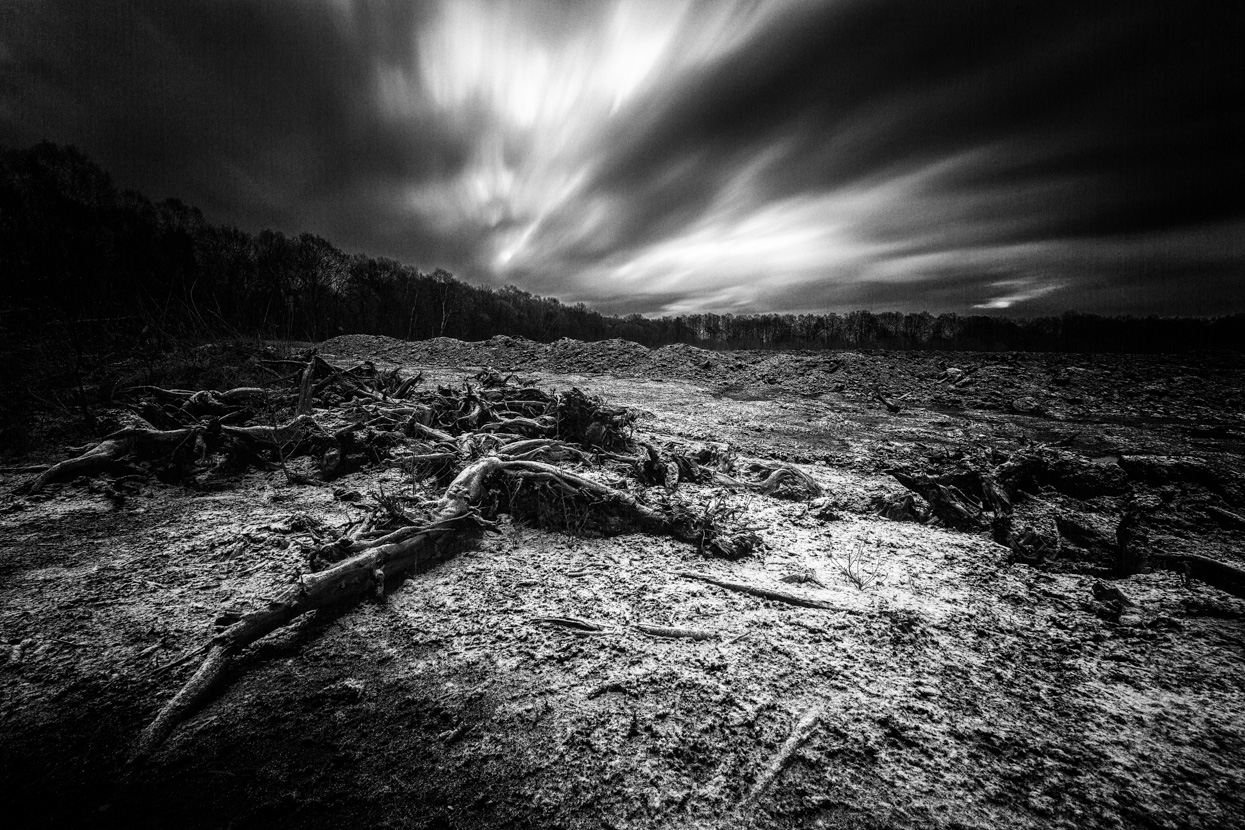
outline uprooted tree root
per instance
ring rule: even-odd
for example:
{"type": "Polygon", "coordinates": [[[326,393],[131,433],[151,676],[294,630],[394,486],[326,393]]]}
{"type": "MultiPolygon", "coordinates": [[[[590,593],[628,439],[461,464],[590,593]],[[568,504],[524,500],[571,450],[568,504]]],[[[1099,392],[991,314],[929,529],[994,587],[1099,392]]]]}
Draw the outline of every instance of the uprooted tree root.
{"type": "Polygon", "coordinates": [[[125,469],[128,476],[145,473],[200,483],[255,467],[284,470],[293,484],[329,481],[348,472],[387,461],[407,469],[416,481],[435,482],[445,488],[435,501],[381,497],[368,521],[311,553],[312,568],[263,609],[235,618],[213,637],[197,670],[141,733],[133,758],[138,763],[149,757],[183,721],[203,704],[236,656],[253,643],[311,611],[382,595],[387,581],[469,546],[500,512],[544,526],[611,534],[631,531],[671,536],[708,553],[737,559],[761,548],[761,539],[741,522],[741,512],[718,497],[701,506],[686,504],[675,491],[681,481],[763,493],[822,494],[816,482],[793,466],[756,467],[757,482],[736,477],[732,458],[721,449],[643,442],[632,434],[637,412],[609,405],[576,389],[554,394],[487,370],[460,388],[417,389],[422,377],[379,372],[369,362],[349,369],[338,369],[312,353],[281,389],[243,388],[216,393],[141,387],[129,390],[130,409],[142,420],[27,481],[20,489],[31,494],[58,482],[125,469]],[[634,482],[635,487],[611,486],[590,476],[606,468],[634,482]],[[317,474],[292,473],[289,464],[310,457],[317,474]],[[662,497],[647,500],[643,487],[663,484],[662,497]]]}
{"type": "Polygon", "coordinates": [[[652,534],[668,533],[687,541],[694,541],[667,513],[647,505],[634,496],[547,463],[513,459],[503,454],[486,457],[472,463],[456,476],[424,523],[399,529],[366,543],[345,542],[352,555],[326,570],[303,577],[265,609],[244,616],[216,636],[198,670],[148,726],[141,737],[136,757],[144,758],[157,748],[176,726],[201,704],[236,654],[245,647],[312,610],[360,599],[370,592],[382,594],[386,581],[441,555],[447,543],[460,538],[471,525],[488,521],[480,515],[481,506],[500,479],[545,483],[566,494],[589,500],[595,505],[622,518],[631,528],[652,534]]]}

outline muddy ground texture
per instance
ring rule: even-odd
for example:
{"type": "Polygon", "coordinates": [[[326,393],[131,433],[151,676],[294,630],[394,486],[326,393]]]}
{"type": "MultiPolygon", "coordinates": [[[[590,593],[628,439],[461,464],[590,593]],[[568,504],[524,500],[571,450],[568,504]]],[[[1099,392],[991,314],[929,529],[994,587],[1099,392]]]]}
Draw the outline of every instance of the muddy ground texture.
{"type": "MultiPolygon", "coordinates": [[[[261,606],[307,570],[313,542],[351,528],[380,499],[430,488],[400,462],[372,465],[329,482],[291,483],[280,469],[185,480],[97,475],[15,495],[39,466],[65,458],[64,446],[46,445],[0,471],[0,815],[7,826],[248,827],[1238,827],[1245,823],[1245,600],[1166,567],[1111,580],[1112,543],[1123,515],[1139,515],[1149,549],[1245,564],[1245,365],[1236,353],[1163,357],[1029,354],[708,352],[686,346],[651,350],[627,342],[536,344],[507,337],[472,343],[343,336],[317,346],[328,362],[423,373],[422,385],[460,385],[488,366],[560,391],[575,387],[640,412],[635,434],[661,446],[727,446],[743,479],[751,462],[793,464],[825,489],[820,501],[789,488],[768,495],[706,483],[639,489],[640,496],[737,509],[765,546],[737,561],[713,557],[671,536],[557,530],[506,517],[455,556],[389,585],[384,596],[338,612],[319,610],[248,649],[207,704],[174,731],[141,769],[125,765],[144,726],[186,681],[220,621],[261,606]],[[998,544],[994,527],[954,528],[888,471],[938,475],[1028,451],[1050,462],[1014,501],[1015,547],[998,544]],[[687,570],[797,594],[829,607],[793,607],[679,575],[687,570]],[[810,712],[819,717],[764,790],[754,789],[810,712]],[[698,629],[707,639],[655,637],[640,625],[698,629]],[[597,631],[548,621],[588,621],[597,631]]],[[[96,412],[95,438],[125,422],[122,408],[96,412]]],[[[239,359],[235,350],[206,348],[205,365],[239,359]]]]}

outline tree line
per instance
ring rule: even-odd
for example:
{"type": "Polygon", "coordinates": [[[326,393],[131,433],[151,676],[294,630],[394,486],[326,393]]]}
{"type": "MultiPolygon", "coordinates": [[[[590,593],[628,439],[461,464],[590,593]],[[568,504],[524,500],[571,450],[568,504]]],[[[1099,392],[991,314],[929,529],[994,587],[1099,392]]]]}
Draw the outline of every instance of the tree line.
{"type": "Polygon", "coordinates": [[[502,334],[546,342],[565,337],[588,341],[622,337],[651,347],[682,343],[717,349],[754,348],[1111,351],[1157,352],[1238,347],[1245,332],[1245,314],[1211,319],[1108,317],[1076,313],[1028,319],[970,315],[855,311],[847,314],[680,315],[672,317],[606,316],[581,304],[569,305],[513,287],[472,286],[440,268],[428,272],[391,259],[344,252],[320,236],[267,230],[253,234],[231,226],[209,223],[199,210],[173,198],[155,202],[134,191],[117,189],[108,173],[74,147],[44,142],[29,148],[0,150],[0,329],[17,336],[63,329],[70,338],[162,345],[166,340],[231,332],[268,338],[318,341],[342,333],[371,333],[415,340],[443,336],[475,341],[502,334]]]}

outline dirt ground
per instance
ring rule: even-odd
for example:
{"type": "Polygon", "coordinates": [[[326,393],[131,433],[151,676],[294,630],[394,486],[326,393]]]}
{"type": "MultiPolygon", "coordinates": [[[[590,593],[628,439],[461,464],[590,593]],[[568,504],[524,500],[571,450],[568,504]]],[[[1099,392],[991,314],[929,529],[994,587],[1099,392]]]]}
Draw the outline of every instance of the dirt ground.
{"type": "Polygon", "coordinates": [[[485,366],[536,378],[542,389],[575,387],[640,411],[638,432],[657,441],[726,442],[743,459],[789,461],[826,488],[827,503],[679,485],[694,504],[719,496],[742,510],[766,544],[762,554],[731,563],[664,536],[577,536],[504,521],[451,559],[393,585],[384,597],[340,613],[318,612],[251,648],[210,703],[178,729],[147,766],[122,781],[125,760],[145,724],[188,678],[220,615],[257,608],[307,569],[308,527],[346,528],[371,495],[415,486],[401,466],[368,469],[324,485],[289,485],[280,472],[251,472],[222,486],[129,482],[80,479],[32,496],[9,495],[34,465],[64,457],[53,448],[6,466],[0,483],[0,812],[7,827],[379,827],[1236,828],[1245,824],[1245,600],[1164,569],[1113,582],[1135,605],[1113,611],[1092,589],[1101,579],[1075,539],[1038,567],[1020,564],[988,534],[880,517],[877,506],[907,493],[885,469],[940,464],[972,452],[1059,443],[1103,486],[1045,486],[1025,502],[1022,519],[1057,539],[1061,517],[1111,531],[1128,503],[1145,505],[1154,549],[1245,564],[1245,436],[1245,362],[1239,354],[1140,356],[1014,354],[706,352],[686,346],[651,350],[630,343],[405,341],[349,335],[318,346],[329,361],[423,370],[426,383],[460,383],[485,366]],[[681,576],[688,569],[822,599],[834,610],[782,605],[681,576]],[[810,709],[821,720],[770,787],[751,799],[750,790],[810,709]],[[705,641],[649,636],[637,624],[698,628],[715,634],[705,641]],[[592,633],[541,621],[569,616],[598,624],[592,633]]]}

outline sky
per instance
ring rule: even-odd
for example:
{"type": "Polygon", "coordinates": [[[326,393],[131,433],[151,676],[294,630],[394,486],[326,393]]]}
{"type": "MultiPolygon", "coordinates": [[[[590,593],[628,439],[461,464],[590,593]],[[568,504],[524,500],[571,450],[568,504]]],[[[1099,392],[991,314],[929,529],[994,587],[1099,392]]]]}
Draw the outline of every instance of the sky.
{"type": "Polygon", "coordinates": [[[391,257],[427,270],[443,267],[472,284],[506,285],[619,314],[908,311],[1041,315],[1071,310],[1108,314],[1211,315],[1245,311],[1245,12],[1241,3],[1086,0],[767,0],[402,0],[131,0],[0,0],[0,144],[22,147],[43,139],[76,145],[110,171],[119,186],[200,206],[212,222],[319,234],[346,250],[391,257]]]}

